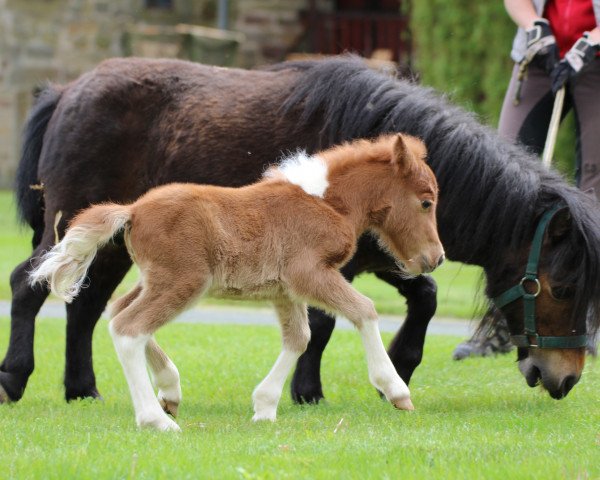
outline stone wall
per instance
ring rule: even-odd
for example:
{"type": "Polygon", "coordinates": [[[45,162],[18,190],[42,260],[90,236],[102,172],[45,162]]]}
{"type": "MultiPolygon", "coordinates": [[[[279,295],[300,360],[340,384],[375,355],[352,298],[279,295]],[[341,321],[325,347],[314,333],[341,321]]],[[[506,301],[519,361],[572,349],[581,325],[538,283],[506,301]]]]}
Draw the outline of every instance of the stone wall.
{"type": "MultiPolygon", "coordinates": [[[[246,67],[272,63],[284,60],[286,53],[293,47],[302,43],[303,26],[301,20],[301,12],[308,10],[309,0],[238,0],[236,14],[235,30],[244,34],[246,39],[241,48],[239,57],[241,66],[246,67]]],[[[316,6],[320,11],[329,11],[333,8],[334,0],[316,0],[316,6]]]]}
{"type": "MultiPolygon", "coordinates": [[[[181,23],[214,28],[217,18],[217,0],[173,0],[171,9],[145,8],[145,0],[0,0],[0,188],[11,187],[19,158],[21,130],[31,103],[33,89],[48,81],[62,83],[70,81],[108,57],[136,54],[150,56],[177,56],[198,61],[250,67],[282,60],[291,47],[302,42],[301,12],[308,10],[309,0],[229,0],[229,27],[243,34],[223,39],[220,32],[203,33],[203,28],[176,26],[181,23]],[[146,32],[158,29],[161,33],[149,39],[146,32]],[[193,52],[183,52],[181,44],[192,45],[193,52]]],[[[317,8],[327,11],[332,8],[333,0],[316,0],[317,8]]]]}
{"type": "Polygon", "coordinates": [[[21,129],[31,102],[31,92],[35,87],[48,81],[65,82],[87,70],[104,58],[120,55],[122,34],[126,24],[130,22],[134,0],[114,2],[106,0],[30,0],[26,1],[0,0],[0,187],[11,186],[19,155],[21,129]]]}
{"type": "MultiPolygon", "coordinates": [[[[34,88],[48,81],[64,83],[92,68],[103,59],[129,53],[125,45],[128,32],[136,25],[153,24],[172,26],[182,23],[213,26],[216,19],[216,0],[174,0],[172,9],[146,9],[144,0],[0,0],[0,188],[6,188],[12,185],[19,156],[21,131],[32,99],[31,93],[34,88]]],[[[230,10],[235,13],[235,1],[230,10]]],[[[156,53],[165,55],[160,48],[156,53]]]]}

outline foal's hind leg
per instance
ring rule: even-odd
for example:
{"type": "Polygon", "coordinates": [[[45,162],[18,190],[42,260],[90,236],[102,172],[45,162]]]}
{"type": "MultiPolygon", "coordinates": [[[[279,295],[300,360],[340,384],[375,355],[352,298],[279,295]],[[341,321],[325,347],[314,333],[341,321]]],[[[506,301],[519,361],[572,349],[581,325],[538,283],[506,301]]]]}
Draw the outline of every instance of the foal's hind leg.
{"type": "Polygon", "coordinates": [[[109,327],[115,348],[129,386],[138,426],[151,426],[161,430],[180,430],[176,423],[166,416],[156,398],[146,368],[145,348],[152,335],[144,324],[144,319],[152,317],[153,306],[150,304],[151,298],[141,292],[132,300],[128,294],[121,302],[117,301],[116,311],[123,307],[110,322],[109,327]]]}
{"type": "Polygon", "coordinates": [[[131,289],[131,290],[124,295],[115,300],[110,306],[109,310],[110,312],[110,317],[112,318],[119,314],[123,310],[129,306],[142,292],[142,283],[140,282],[131,289]]]}
{"type": "Polygon", "coordinates": [[[253,393],[254,412],[253,421],[266,420],[275,421],[277,408],[285,381],[298,358],[305,350],[310,338],[310,332],[305,304],[284,300],[282,300],[275,305],[278,316],[282,334],[282,350],[270,372],[265,378],[255,389],[253,393]]]}
{"type": "Polygon", "coordinates": [[[145,285],[141,293],[124,309],[110,321],[110,330],[116,350],[129,386],[136,417],[136,421],[139,426],[149,426],[162,430],[179,430],[178,425],[166,415],[156,396],[146,368],[146,347],[152,335],[158,328],[171,319],[188,304],[195,295],[203,290],[204,282],[188,278],[173,278],[173,273],[166,269],[162,272],[154,271],[155,283],[152,278],[145,277],[145,285]]]}
{"type": "Polygon", "coordinates": [[[158,390],[157,398],[164,411],[176,418],[182,396],[180,381],[180,376],[177,368],[170,358],[164,352],[157,343],[154,338],[151,338],[146,345],[145,355],[149,367],[151,371],[154,385],[158,390]]]}
{"type": "MultiPolygon", "coordinates": [[[[153,337],[146,343],[145,353],[147,364],[151,371],[154,385],[158,390],[158,399],[164,411],[176,418],[178,407],[181,401],[181,393],[179,372],[174,364],[159,346],[153,337]]],[[[131,304],[142,292],[142,284],[140,283],[128,293],[114,302],[111,306],[111,316],[113,317],[117,315],[131,304]]]]}

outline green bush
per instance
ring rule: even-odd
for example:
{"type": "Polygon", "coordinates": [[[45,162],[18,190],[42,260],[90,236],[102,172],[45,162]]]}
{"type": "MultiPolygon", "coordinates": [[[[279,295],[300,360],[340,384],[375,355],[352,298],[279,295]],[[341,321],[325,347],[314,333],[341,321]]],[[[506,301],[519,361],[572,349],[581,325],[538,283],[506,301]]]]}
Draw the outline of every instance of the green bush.
{"type": "MultiPolygon", "coordinates": [[[[413,3],[411,25],[415,52],[414,65],[422,83],[447,93],[452,100],[479,114],[484,122],[496,127],[502,104],[512,69],[513,63],[509,55],[516,27],[505,11],[503,2],[474,2],[470,0],[430,0],[413,3]]],[[[568,119],[561,129],[554,157],[557,167],[570,178],[573,173],[575,144],[574,123],[572,119],[568,119]]]]}

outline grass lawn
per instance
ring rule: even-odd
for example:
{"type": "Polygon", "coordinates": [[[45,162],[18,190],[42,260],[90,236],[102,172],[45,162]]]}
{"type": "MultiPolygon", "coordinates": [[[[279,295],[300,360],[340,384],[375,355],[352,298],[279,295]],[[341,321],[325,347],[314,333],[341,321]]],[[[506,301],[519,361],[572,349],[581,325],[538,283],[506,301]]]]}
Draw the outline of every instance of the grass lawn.
{"type": "MultiPolygon", "coordinates": [[[[279,331],[274,327],[220,326],[173,324],[160,331],[157,337],[181,371],[184,400],[178,421],[184,432],[178,435],[136,430],[128,389],[107,332],[105,321],[101,322],[94,338],[95,364],[99,389],[105,397],[105,402],[84,401],[67,404],[62,400],[62,370],[64,362],[64,320],[39,320],[36,331],[36,370],[20,403],[0,406],[0,480],[34,478],[239,478],[243,479],[324,478],[600,478],[600,373],[596,364],[587,365],[583,379],[564,401],[557,402],[541,391],[527,388],[515,365],[513,355],[495,359],[472,359],[460,363],[449,360],[457,337],[428,337],[424,359],[411,384],[415,413],[399,412],[380,400],[369,385],[361,342],[355,332],[336,330],[323,359],[323,378],[327,403],[316,406],[293,406],[286,388],[276,423],[252,424],[251,392],[271,367],[280,347],[279,331]]],[[[434,274],[439,286],[438,315],[472,317],[480,270],[448,262],[434,274]]],[[[0,192],[0,299],[10,300],[8,278],[11,270],[30,253],[30,230],[17,228],[10,192],[0,192]]],[[[403,313],[403,300],[392,288],[366,274],[355,281],[359,289],[374,299],[381,313],[403,313]]],[[[9,319],[0,317],[0,352],[8,343],[9,319]]],[[[118,290],[125,291],[136,279],[132,271],[118,290]]]]}
{"type": "MultiPolygon", "coordinates": [[[[476,313],[476,307],[481,305],[481,298],[477,295],[481,270],[476,267],[450,262],[446,262],[432,274],[438,283],[438,316],[472,318],[476,313]]],[[[16,216],[12,192],[0,191],[0,246],[0,300],[9,300],[11,296],[9,282],[10,273],[18,263],[27,259],[31,252],[31,230],[26,226],[17,226],[16,216]]],[[[395,289],[369,274],[364,274],[355,280],[355,286],[362,292],[374,300],[380,314],[404,314],[406,310],[404,300],[395,289]]],[[[137,271],[133,268],[118,289],[116,293],[124,293],[136,283],[137,271]]],[[[229,302],[210,298],[206,303],[217,304],[225,304],[229,302]]],[[[258,303],[244,302],[245,305],[253,306],[258,303]]],[[[237,306],[242,302],[236,302],[237,306]]]]}
{"type": "MultiPolygon", "coordinates": [[[[513,356],[453,362],[449,359],[456,337],[428,337],[424,360],[410,383],[416,412],[398,412],[378,398],[368,383],[361,341],[355,332],[337,330],[324,356],[323,378],[327,403],[317,406],[293,406],[286,387],[276,423],[252,424],[251,391],[271,367],[280,346],[279,333],[275,327],[248,327],[171,324],[159,332],[158,339],[180,369],[184,399],[178,421],[184,431],[180,434],[164,434],[136,429],[128,391],[105,325],[102,321],[94,338],[95,361],[99,388],[106,400],[102,402],[84,401],[67,404],[62,400],[61,374],[64,357],[64,321],[41,320],[36,333],[36,370],[20,403],[0,407],[0,479],[207,478],[270,479],[289,478],[445,478],[541,478],[600,478],[600,372],[597,365],[588,365],[581,382],[563,401],[555,401],[541,391],[529,389],[517,370],[513,356]]],[[[0,319],[0,351],[8,342],[8,319],[0,319]]]]}

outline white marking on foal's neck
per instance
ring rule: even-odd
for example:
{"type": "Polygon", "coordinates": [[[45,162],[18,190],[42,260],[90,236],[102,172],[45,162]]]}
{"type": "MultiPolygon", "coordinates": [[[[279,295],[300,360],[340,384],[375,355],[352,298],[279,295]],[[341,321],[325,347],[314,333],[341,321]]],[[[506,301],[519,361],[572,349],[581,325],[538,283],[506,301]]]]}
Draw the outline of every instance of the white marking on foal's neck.
{"type": "Polygon", "coordinates": [[[284,159],[274,172],[267,172],[267,176],[272,177],[278,172],[284,176],[287,181],[300,187],[309,194],[314,196],[323,197],[329,185],[327,178],[328,169],[323,159],[317,156],[310,156],[304,151],[300,151],[284,159]]]}

